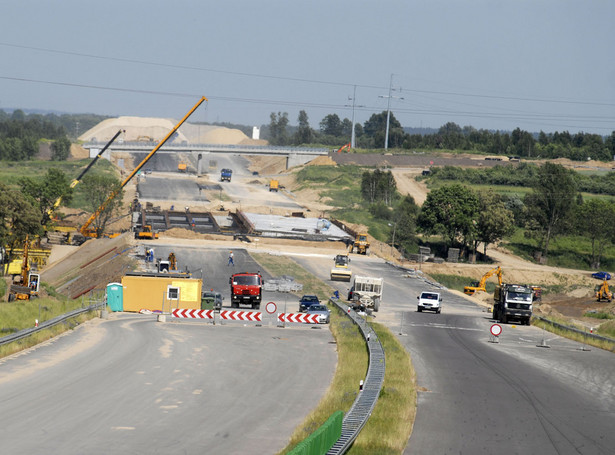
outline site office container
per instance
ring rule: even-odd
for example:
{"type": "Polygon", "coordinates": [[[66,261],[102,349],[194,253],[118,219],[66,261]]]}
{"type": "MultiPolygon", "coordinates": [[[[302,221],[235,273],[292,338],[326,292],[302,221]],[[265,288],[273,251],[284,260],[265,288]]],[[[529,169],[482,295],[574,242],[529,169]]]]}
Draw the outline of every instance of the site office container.
{"type": "Polygon", "coordinates": [[[140,275],[127,275],[122,278],[123,296],[123,311],[128,312],[138,312],[142,310],[159,311],[167,313],[176,308],[183,309],[201,309],[201,298],[202,280],[163,273],[165,274],[154,274],[150,276],[140,275]]]}

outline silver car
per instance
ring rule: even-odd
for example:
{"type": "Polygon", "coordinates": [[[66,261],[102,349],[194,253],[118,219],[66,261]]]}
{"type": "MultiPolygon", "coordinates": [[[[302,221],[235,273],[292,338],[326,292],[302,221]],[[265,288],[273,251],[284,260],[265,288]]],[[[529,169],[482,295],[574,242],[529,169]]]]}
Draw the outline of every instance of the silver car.
{"type": "Polygon", "coordinates": [[[324,305],[315,304],[308,307],[305,314],[314,314],[318,315],[318,323],[323,324],[328,324],[330,321],[330,310],[324,305]]]}

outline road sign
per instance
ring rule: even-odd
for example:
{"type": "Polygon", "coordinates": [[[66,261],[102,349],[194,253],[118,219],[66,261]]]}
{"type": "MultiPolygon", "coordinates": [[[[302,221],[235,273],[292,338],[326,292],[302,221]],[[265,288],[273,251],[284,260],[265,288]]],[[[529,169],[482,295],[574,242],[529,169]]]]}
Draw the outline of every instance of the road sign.
{"type": "Polygon", "coordinates": [[[493,336],[498,337],[502,332],[502,327],[498,324],[494,324],[490,327],[490,331],[493,336]]]}
{"type": "Polygon", "coordinates": [[[277,311],[277,307],[275,303],[273,302],[268,302],[265,307],[267,312],[267,313],[272,314],[276,312],[277,311]]]}

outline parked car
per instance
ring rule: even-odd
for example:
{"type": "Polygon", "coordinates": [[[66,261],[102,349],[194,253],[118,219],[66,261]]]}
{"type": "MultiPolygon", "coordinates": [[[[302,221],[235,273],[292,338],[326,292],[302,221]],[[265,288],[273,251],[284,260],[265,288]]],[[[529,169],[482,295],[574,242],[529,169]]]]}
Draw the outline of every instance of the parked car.
{"type": "Polygon", "coordinates": [[[301,312],[305,312],[310,306],[314,305],[318,305],[321,303],[316,295],[303,295],[300,300],[299,303],[299,311],[301,312]]]}
{"type": "Polygon", "coordinates": [[[314,314],[318,315],[318,322],[321,324],[328,324],[330,321],[330,311],[327,306],[318,304],[310,305],[306,312],[309,315],[314,314]]]}
{"type": "Polygon", "coordinates": [[[609,280],[611,279],[611,275],[607,272],[599,271],[601,272],[598,272],[592,273],[592,277],[596,279],[603,280],[609,280]]]}
{"type": "Polygon", "coordinates": [[[418,302],[417,312],[421,312],[424,310],[428,310],[433,311],[437,313],[441,313],[441,308],[442,298],[440,293],[434,292],[429,292],[426,291],[417,296],[418,302]]]}

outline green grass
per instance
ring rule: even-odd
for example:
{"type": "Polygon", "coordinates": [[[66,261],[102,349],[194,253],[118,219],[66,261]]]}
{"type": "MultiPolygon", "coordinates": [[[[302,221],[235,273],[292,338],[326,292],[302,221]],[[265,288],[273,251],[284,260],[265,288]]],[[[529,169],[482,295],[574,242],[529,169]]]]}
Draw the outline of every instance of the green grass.
{"type": "MultiPolygon", "coordinates": [[[[533,318],[532,325],[542,328],[552,333],[578,342],[609,351],[615,352],[615,342],[599,340],[593,338],[582,334],[563,329],[533,318]]],[[[597,328],[595,332],[604,336],[615,338],[615,321],[611,320],[597,328]]],[[[587,328],[573,323],[566,319],[550,316],[547,318],[552,321],[568,327],[572,327],[585,332],[589,332],[587,328]]]]}
{"type": "Polygon", "coordinates": [[[600,312],[586,312],[585,314],[584,312],[584,317],[588,317],[598,319],[604,319],[606,320],[611,319],[615,319],[615,315],[611,314],[612,313],[600,312]]]}
{"type": "MultiPolygon", "coordinates": [[[[415,375],[407,352],[387,328],[380,325],[371,323],[372,327],[377,334],[385,350],[386,372],[382,391],[373,413],[349,453],[354,454],[390,454],[402,452],[410,435],[416,410],[416,398],[415,375]]],[[[338,353],[338,362],[334,377],[325,395],[317,406],[295,430],[288,445],[281,453],[286,453],[308,436],[321,425],[337,410],[348,411],[356,399],[359,381],[365,378],[368,362],[368,356],[364,340],[355,324],[337,307],[332,307],[330,329],[336,341],[338,353]]],[[[303,284],[303,293],[317,295],[324,300],[333,294],[332,288],[304,269],[288,257],[271,255],[262,253],[251,253],[262,268],[274,276],[284,274],[294,276],[295,280],[303,284]]]]}

